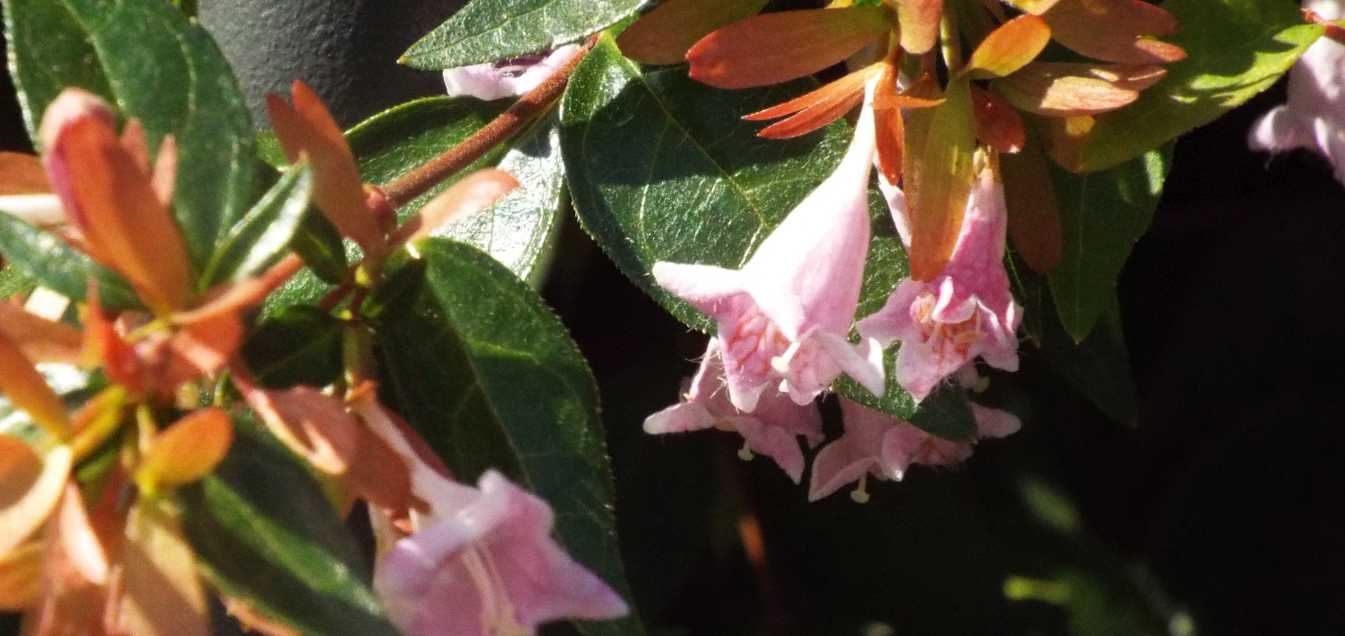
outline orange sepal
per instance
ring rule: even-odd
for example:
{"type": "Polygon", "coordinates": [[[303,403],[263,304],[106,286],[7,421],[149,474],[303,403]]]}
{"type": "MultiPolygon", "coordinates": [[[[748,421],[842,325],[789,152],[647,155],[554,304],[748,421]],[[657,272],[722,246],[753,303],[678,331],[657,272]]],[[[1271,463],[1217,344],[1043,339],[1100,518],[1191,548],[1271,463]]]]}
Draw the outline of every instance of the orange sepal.
{"type": "Polygon", "coordinates": [[[865,83],[872,74],[866,69],[849,74],[801,96],[769,108],[746,115],[742,118],[751,122],[793,115],[758,132],[757,136],[765,138],[782,139],[800,136],[821,128],[840,118],[863,100],[865,83]]]}
{"type": "Polygon", "coordinates": [[[1020,154],[1001,156],[1001,167],[1005,192],[1008,220],[1008,236],[1014,248],[1032,270],[1043,274],[1048,273],[1058,265],[1062,256],[1063,240],[1058,201],[1048,163],[1038,144],[1034,141],[1028,143],[1020,154]]]}
{"type": "Polygon", "coordinates": [[[480,211],[520,185],[511,174],[494,168],[476,171],[462,178],[423,206],[413,221],[399,230],[390,238],[390,242],[413,241],[431,234],[451,221],[480,211]]]}
{"type": "Polygon", "coordinates": [[[876,134],[875,141],[879,169],[890,185],[900,183],[905,152],[905,139],[906,135],[900,100],[897,99],[897,71],[894,65],[886,64],[883,68],[881,77],[875,91],[873,114],[876,134]]]}
{"type": "Polygon", "coordinates": [[[1023,148],[1026,135],[1023,120],[1010,104],[992,91],[972,87],[972,97],[976,122],[976,136],[985,144],[1002,153],[1017,153],[1023,148]]]}
{"type": "Polygon", "coordinates": [[[0,555],[6,554],[23,543],[49,518],[59,502],[71,470],[73,457],[69,446],[57,445],[41,457],[27,443],[8,435],[0,435],[0,555]]]}
{"type": "Polygon", "coordinates": [[[49,193],[51,189],[46,176],[45,170],[39,158],[33,155],[4,151],[0,151],[0,195],[28,194],[49,193]]]}
{"type": "Polygon", "coordinates": [[[896,4],[900,29],[900,44],[903,49],[913,54],[922,54],[932,49],[938,41],[939,33],[939,24],[941,19],[944,0],[897,0],[896,4]]]}
{"type": "Polygon", "coordinates": [[[685,56],[690,65],[689,76],[710,86],[733,89],[772,85],[814,73],[842,61],[887,32],[891,26],[887,12],[882,8],[872,6],[788,11],[757,15],[716,30],[695,43],[685,56]]]}
{"type": "Polygon", "coordinates": [[[766,4],[767,0],[667,0],[637,20],[618,37],[617,44],[625,56],[647,64],[664,65],[681,63],[690,47],[707,34],[723,26],[754,15],[766,4]]]}
{"type": "Polygon", "coordinates": [[[0,391],[15,405],[26,412],[51,435],[61,439],[69,430],[69,419],[65,405],[46,383],[46,381],[20,349],[8,336],[0,332],[0,391]]]}
{"type": "Polygon", "coordinates": [[[175,487],[195,481],[212,472],[226,454],[232,442],[233,426],[228,413],[218,408],[206,408],[188,414],[156,435],[150,447],[143,457],[133,478],[144,493],[152,494],[164,487],[175,487]]]}
{"type": "Polygon", "coordinates": [[[366,208],[363,187],[355,160],[340,128],[315,92],[301,81],[296,80],[292,85],[293,106],[276,94],[267,94],[267,108],[275,132],[289,161],[298,162],[301,154],[306,154],[312,166],[315,180],[314,197],[319,208],[344,236],[351,238],[367,252],[380,252],[383,245],[383,236],[376,220],[366,208]]]}
{"type": "Polygon", "coordinates": [[[1083,55],[1111,62],[1135,64],[1158,64],[1175,62],[1185,58],[1185,51],[1180,47],[1154,38],[1175,34],[1179,28],[1178,22],[1172,14],[1158,6],[1139,0],[1061,0],[1042,16],[1050,26],[1054,39],[1066,47],[1083,55]]]}
{"type": "Polygon", "coordinates": [[[157,312],[167,313],[186,305],[191,292],[192,274],[185,246],[176,222],[153,188],[149,175],[140,169],[136,158],[126,151],[112,129],[99,119],[90,117],[72,122],[62,130],[56,152],[60,158],[49,161],[68,174],[68,186],[76,205],[67,211],[69,220],[79,228],[94,257],[119,272],[131,282],[146,303],[157,312]]]}
{"type": "Polygon", "coordinates": [[[993,31],[978,45],[962,71],[975,79],[986,79],[1010,75],[1037,57],[1050,41],[1051,30],[1044,19],[1026,13],[1005,23],[993,31]]]}

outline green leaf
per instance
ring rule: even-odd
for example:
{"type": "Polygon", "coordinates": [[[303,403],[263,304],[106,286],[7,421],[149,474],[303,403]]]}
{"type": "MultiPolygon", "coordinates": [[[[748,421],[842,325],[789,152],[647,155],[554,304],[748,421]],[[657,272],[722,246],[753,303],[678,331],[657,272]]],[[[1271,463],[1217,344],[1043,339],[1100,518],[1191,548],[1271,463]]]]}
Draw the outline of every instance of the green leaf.
{"type": "Polygon", "coordinates": [[[339,284],[345,277],[349,266],[346,249],[338,230],[321,214],[307,214],[301,222],[291,241],[289,247],[301,257],[309,270],[301,272],[298,276],[307,276],[319,290],[323,287],[320,283],[339,284]]]}
{"type": "Polygon", "coordinates": [[[0,213],[0,251],[14,268],[31,277],[40,284],[73,299],[84,301],[89,279],[98,280],[100,301],[106,308],[139,308],[140,303],[133,291],[118,275],[95,263],[82,253],[75,250],[54,235],[26,223],[8,214],[0,213]]]}
{"type": "Polygon", "coordinates": [[[306,633],[339,634],[396,634],[368,583],[369,572],[359,548],[308,471],[253,424],[235,420],[237,433],[231,451],[212,476],[179,491],[184,532],[192,545],[204,574],[221,593],[240,599],[261,613],[306,633]]]}
{"type": "MultiPolygon", "coordinates": [[[[629,600],[614,529],[612,481],[598,409],[598,397],[592,374],[559,320],[532,290],[486,254],[464,244],[433,238],[416,243],[422,259],[403,266],[388,284],[401,288],[398,301],[381,315],[375,327],[380,343],[383,384],[389,399],[461,478],[473,479],[488,467],[498,468],[549,502],[556,512],[556,532],[571,554],[629,600]]],[[[585,634],[642,634],[639,621],[632,616],[622,620],[578,624],[585,634]]]]}
{"type": "Polygon", "coordinates": [[[31,135],[46,107],[65,85],[83,86],[114,100],[126,117],[142,120],[152,152],[166,134],[175,136],[179,158],[173,209],[192,259],[198,268],[204,266],[221,234],[246,212],[256,188],[254,134],[245,104],[227,62],[208,35],[173,6],[161,0],[119,0],[110,3],[87,0],[16,0],[6,3],[8,34],[16,49],[10,63],[31,135]]]}
{"type": "Polygon", "coordinates": [[[7,266],[0,270],[0,299],[7,299],[17,295],[29,293],[38,286],[37,280],[14,267],[7,266]]]}
{"type": "Polygon", "coordinates": [[[223,238],[202,275],[200,287],[204,289],[225,281],[235,282],[254,276],[276,262],[286,251],[307,212],[313,183],[312,172],[305,163],[290,168],[249,212],[235,224],[223,238]]]}
{"type": "Polygon", "coordinates": [[[474,0],[412,46],[399,61],[415,68],[437,70],[489,62],[547,51],[560,45],[575,41],[612,25],[632,14],[644,4],[645,0],[474,0]]]}
{"type": "Polygon", "coordinates": [[[1188,58],[1168,66],[1168,75],[1128,107],[1099,117],[1086,142],[1078,168],[1086,172],[1111,168],[1151,150],[1196,127],[1204,125],[1271,86],[1323,32],[1321,25],[1305,24],[1301,13],[1293,3],[1268,2],[1263,0],[1169,0],[1161,5],[1179,19],[1183,30],[1169,39],[1186,50],[1188,58]]]}
{"type": "MultiPolygon", "coordinates": [[[[836,167],[851,135],[845,123],[834,123],[819,133],[786,142],[755,137],[759,125],[741,121],[741,116],[783,101],[816,86],[809,80],[766,89],[721,91],[690,80],[681,68],[642,73],[605,36],[575,71],[562,105],[562,146],[571,193],[580,222],[624,274],[682,322],[704,332],[714,329],[710,319],[656,285],[649,271],[657,261],[709,264],[738,269],[783,217],[836,167]]],[[[871,190],[870,207],[873,229],[858,315],[867,315],[881,308],[899,280],[907,274],[907,261],[883,198],[871,190]]],[[[842,395],[902,418],[914,418],[915,402],[893,382],[881,400],[846,379],[835,386],[842,395]]],[[[936,423],[917,417],[932,433],[956,436],[974,426],[967,411],[963,420],[936,423]]]]}
{"type": "Polygon", "coordinates": [[[1063,234],[1062,260],[1048,276],[1061,321],[1075,342],[1081,342],[1113,300],[1118,276],[1134,244],[1148,228],[1157,205],[1171,160],[1172,144],[1107,171],[1084,174],[1074,174],[1053,166],[1063,234]]]}
{"type": "Polygon", "coordinates": [[[325,386],[340,378],[342,370],[342,322],[327,312],[315,307],[296,305],[281,309],[261,322],[242,347],[242,354],[249,367],[263,385],[273,388],[282,388],[300,384],[315,386],[325,386]]]}

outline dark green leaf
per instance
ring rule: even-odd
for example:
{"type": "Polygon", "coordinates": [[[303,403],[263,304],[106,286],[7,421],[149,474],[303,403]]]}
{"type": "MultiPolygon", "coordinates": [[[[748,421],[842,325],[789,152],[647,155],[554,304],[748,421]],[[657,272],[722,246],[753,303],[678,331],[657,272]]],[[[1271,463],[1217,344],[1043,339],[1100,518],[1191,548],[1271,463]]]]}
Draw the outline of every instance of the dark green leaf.
{"type": "Polygon", "coordinates": [[[285,252],[305,216],[308,207],[313,181],[311,171],[305,163],[290,168],[249,212],[234,225],[223,238],[202,275],[201,289],[206,289],[221,282],[242,280],[254,276],[276,262],[285,252]]]}
{"type": "Polygon", "coordinates": [[[34,278],[14,267],[6,266],[0,272],[0,299],[7,299],[17,295],[27,294],[37,287],[38,283],[34,278]]]}
{"type": "MultiPolygon", "coordinates": [[[[560,322],[535,293],[492,258],[470,246],[441,239],[427,239],[417,244],[423,265],[413,262],[393,277],[393,284],[405,287],[400,304],[383,313],[377,325],[387,395],[411,425],[416,427],[459,476],[473,478],[489,467],[499,468],[549,502],[556,512],[557,533],[572,555],[629,599],[614,530],[613,489],[598,408],[598,394],[590,371],[560,322]]],[[[617,621],[579,624],[586,634],[642,634],[637,618],[617,621]]]]}
{"type": "Polygon", "coordinates": [[[566,43],[573,42],[607,27],[634,13],[646,0],[474,0],[443,24],[414,44],[403,56],[400,62],[420,69],[437,70],[496,61],[545,51],[566,43]]]}
{"type": "Polygon", "coordinates": [[[252,424],[236,420],[237,433],[231,451],[213,475],[178,492],[183,509],[183,528],[205,575],[221,593],[240,599],[265,615],[307,633],[336,634],[396,634],[368,583],[369,573],[357,543],[347,531],[313,477],[296,460],[252,424]]]}
{"type": "Polygon", "coordinates": [[[269,387],[282,388],[299,384],[324,387],[339,378],[342,371],[342,323],[329,313],[314,307],[298,305],[284,308],[263,320],[242,347],[242,353],[250,368],[261,383],[269,387]]]}
{"type": "MultiPolygon", "coordinates": [[[[707,317],[657,286],[649,272],[657,260],[740,268],[760,243],[787,213],[830,173],[840,160],[851,133],[846,125],[838,122],[811,136],[788,141],[766,140],[754,136],[761,125],[742,121],[739,117],[785,100],[815,86],[807,80],[769,89],[722,91],[691,81],[680,68],[643,73],[605,37],[575,71],[562,105],[562,141],[567,176],[580,222],[622,271],[677,318],[693,328],[708,332],[713,326],[707,317]]],[[[858,314],[862,316],[878,311],[907,270],[907,261],[884,201],[875,191],[869,196],[873,230],[858,314]]],[[[965,419],[940,423],[916,415],[912,398],[892,382],[884,399],[876,399],[848,379],[836,384],[840,394],[902,418],[913,418],[936,434],[957,436],[974,426],[968,412],[965,419]]]]}
{"type": "Polygon", "coordinates": [[[213,251],[215,242],[248,208],[255,186],[253,132],[244,102],[227,64],[207,33],[163,0],[119,0],[113,3],[84,0],[16,0],[6,3],[8,35],[15,48],[10,63],[31,135],[50,101],[67,85],[83,86],[115,101],[126,117],[140,119],[153,150],[166,134],[176,137],[179,160],[173,208],[194,263],[201,268],[213,251]]]}
{"type": "Polygon", "coordinates": [[[1056,191],[1059,199],[1063,239],[1062,260],[1050,274],[1050,284],[1061,321],[1076,342],[1081,342],[1113,300],[1118,276],[1134,244],[1148,228],[1170,165],[1172,146],[1168,145],[1107,171],[1087,174],[1073,174],[1054,166],[1056,191]]]}
{"type": "Polygon", "coordinates": [[[65,296],[84,301],[89,279],[96,279],[99,284],[99,297],[104,306],[110,308],[135,308],[140,306],[137,297],[127,284],[114,273],[100,266],[53,235],[28,224],[8,214],[0,213],[0,253],[17,269],[47,287],[65,296]]]}
{"type": "MultiPolygon", "coordinates": [[[[322,214],[307,214],[290,242],[290,248],[299,254],[311,271],[303,273],[330,284],[339,284],[345,279],[349,265],[346,251],[339,232],[322,214]]],[[[320,287],[320,283],[314,283],[320,287]]]]}
{"type": "Polygon", "coordinates": [[[1258,0],[1169,0],[1161,5],[1178,18],[1183,29],[1169,40],[1185,49],[1189,57],[1168,67],[1168,74],[1162,82],[1144,92],[1138,101],[1126,108],[1099,117],[1087,140],[1079,167],[1088,171],[1106,169],[1141,155],[1192,129],[1208,123],[1272,85],[1322,33],[1321,25],[1306,24],[1295,3],[1258,0]]]}

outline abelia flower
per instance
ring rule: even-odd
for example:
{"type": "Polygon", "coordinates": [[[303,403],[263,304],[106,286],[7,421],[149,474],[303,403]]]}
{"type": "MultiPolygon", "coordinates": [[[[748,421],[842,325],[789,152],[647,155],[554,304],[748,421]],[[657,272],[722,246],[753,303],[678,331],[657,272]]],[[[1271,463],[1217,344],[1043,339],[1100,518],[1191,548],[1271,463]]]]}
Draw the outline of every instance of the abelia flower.
{"type": "MultiPolygon", "coordinates": [[[[941,380],[979,356],[992,366],[1007,371],[1018,370],[1016,330],[1021,320],[1021,310],[1012,296],[1003,262],[1007,218],[1003,187],[989,163],[982,168],[970,196],[960,232],[949,263],[939,275],[928,281],[902,280],[882,309],[858,322],[859,333],[885,346],[897,339],[901,341],[896,370],[898,383],[919,401],[929,394],[941,380]]],[[[909,246],[910,234],[905,201],[900,190],[880,180],[901,239],[909,246]]]]}
{"type": "Polygon", "coordinates": [[[468,96],[487,101],[520,96],[536,87],[557,69],[563,66],[578,53],[581,47],[575,43],[559,47],[547,53],[519,57],[493,62],[448,69],[443,72],[447,95],[452,96],[468,96]]]}
{"type": "MultiPolygon", "coordinates": [[[[1253,149],[1278,153],[1302,148],[1314,150],[1331,162],[1336,179],[1345,184],[1345,44],[1328,37],[1323,37],[1309,47],[1289,73],[1287,102],[1270,110],[1253,125],[1249,135],[1249,144],[1253,149]]],[[[1345,0],[1307,0],[1302,6],[1322,20],[1334,20],[1345,18],[1345,0]]]]}
{"type": "Polygon", "coordinates": [[[731,403],[724,387],[724,365],[719,341],[712,337],[698,371],[684,390],[683,400],[646,418],[643,427],[647,434],[679,433],[714,428],[740,434],[745,442],[740,456],[749,460],[753,453],[769,456],[796,483],[800,482],[804,467],[804,458],[795,436],[803,436],[812,447],[824,439],[819,412],[812,404],[798,406],[783,393],[773,390],[765,391],[751,413],[742,412],[731,403]]]}
{"type": "Polygon", "coordinates": [[[843,371],[879,396],[884,390],[881,350],[871,338],[856,346],[847,340],[858,302],[870,234],[866,195],[876,139],[870,103],[862,111],[851,144],[837,169],[803,200],[763,242],[740,271],[700,264],[656,263],[651,271],[660,285],[716,320],[730,402],[740,411],[752,413],[763,391],[776,386],[800,405],[809,403],[843,371]]]}
{"type": "Polygon", "coordinates": [[[411,636],[435,634],[498,636],[534,634],[537,624],[561,618],[600,619],[622,616],[629,611],[625,603],[605,583],[567,555],[551,536],[554,518],[551,508],[541,499],[521,489],[496,471],[485,471],[475,488],[454,482],[427,464],[392,416],[368,396],[352,405],[367,425],[409,464],[413,493],[428,506],[409,510],[410,535],[397,539],[378,558],[373,583],[396,626],[411,636]]]}
{"type": "Polygon", "coordinates": [[[809,488],[809,501],[816,501],[833,493],[849,483],[860,482],[851,498],[860,503],[867,501],[866,479],[871,475],[880,480],[901,480],[911,465],[946,466],[962,463],[972,455],[974,442],[981,439],[1006,437],[1021,428],[1018,418],[1009,412],[970,403],[976,423],[975,439],[963,442],[952,441],[935,436],[907,422],[843,398],[841,402],[845,432],[840,438],[824,447],[814,459],[809,488]]]}

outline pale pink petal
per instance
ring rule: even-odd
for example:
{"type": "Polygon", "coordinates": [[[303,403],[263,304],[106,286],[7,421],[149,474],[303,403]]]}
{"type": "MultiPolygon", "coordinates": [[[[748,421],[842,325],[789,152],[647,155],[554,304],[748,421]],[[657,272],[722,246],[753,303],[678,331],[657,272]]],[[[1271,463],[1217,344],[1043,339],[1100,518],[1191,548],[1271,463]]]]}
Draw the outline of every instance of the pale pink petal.
{"type": "Polygon", "coordinates": [[[782,429],[791,435],[804,437],[811,446],[815,446],[825,438],[822,428],[821,416],[814,404],[798,405],[786,396],[776,391],[764,393],[758,404],[757,409],[751,413],[752,417],[771,427],[782,429]]]}
{"type": "Polygon", "coordinates": [[[860,480],[876,463],[876,459],[871,455],[854,448],[850,442],[842,438],[823,447],[813,459],[808,498],[810,502],[817,501],[834,493],[849,484],[860,480]]]}
{"type": "Polygon", "coordinates": [[[570,60],[579,50],[579,45],[564,45],[545,55],[536,55],[495,62],[448,69],[443,72],[447,95],[452,96],[468,96],[487,101],[523,95],[537,86],[557,69],[570,60]]]}
{"type": "Polygon", "coordinates": [[[842,336],[831,333],[822,333],[815,336],[823,348],[842,370],[875,396],[882,397],[885,393],[885,372],[883,358],[883,348],[875,338],[862,338],[859,344],[852,344],[842,336]]]}
{"type": "Polygon", "coordinates": [[[911,306],[925,290],[925,285],[910,279],[903,279],[880,310],[858,321],[856,327],[863,338],[876,340],[881,347],[886,347],[896,340],[912,340],[920,337],[919,327],[911,317],[911,306]]]}
{"type": "Polygon", "coordinates": [[[39,226],[54,225],[64,223],[65,217],[64,209],[59,198],[53,194],[16,194],[12,195],[0,195],[0,211],[20,219],[30,224],[39,226]]]}
{"type": "Polygon", "coordinates": [[[931,347],[917,341],[910,341],[903,343],[898,352],[895,371],[897,382],[917,400],[923,400],[944,378],[967,362],[967,357],[948,347],[931,347]]]}
{"type": "Polygon", "coordinates": [[[703,405],[698,403],[685,402],[673,405],[648,416],[644,421],[643,430],[649,434],[682,433],[706,429],[714,426],[714,418],[703,405]]]}
{"type": "Polygon", "coordinates": [[[970,404],[977,427],[977,437],[981,439],[992,438],[1003,438],[1017,432],[1021,427],[1021,421],[1017,416],[1005,410],[987,407],[974,403],[970,404]]]}
{"type": "Polygon", "coordinates": [[[734,300],[744,295],[746,282],[741,272],[714,266],[656,262],[652,269],[652,274],[660,286],[707,314],[717,319],[730,317],[739,304],[734,300]]]}
{"type": "Polygon", "coordinates": [[[744,439],[749,449],[754,453],[770,457],[796,484],[800,482],[804,466],[804,459],[795,435],[789,431],[777,426],[768,425],[754,417],[746,416],[735,416],[726,418],[744,439]]]}
{"type": "Polygon", "coordinates": [[[903,244],[909,249],[911,238],[907,198],[899,186],[890,183],[882,172],[879,172],[878,183],[886,201],[896,229],[903,244]]]}
{"type": "Polygon", "coordinates": [[[1278,153],[1296,149],[1313,147],[1313,141],[1303,122],[1299,121],[1288,109],[1285,105],[1280,105],[1265,113],[1253,126],[1249,134],[1249,146],[1254,150],[1266,151],[1278,153]]]}

